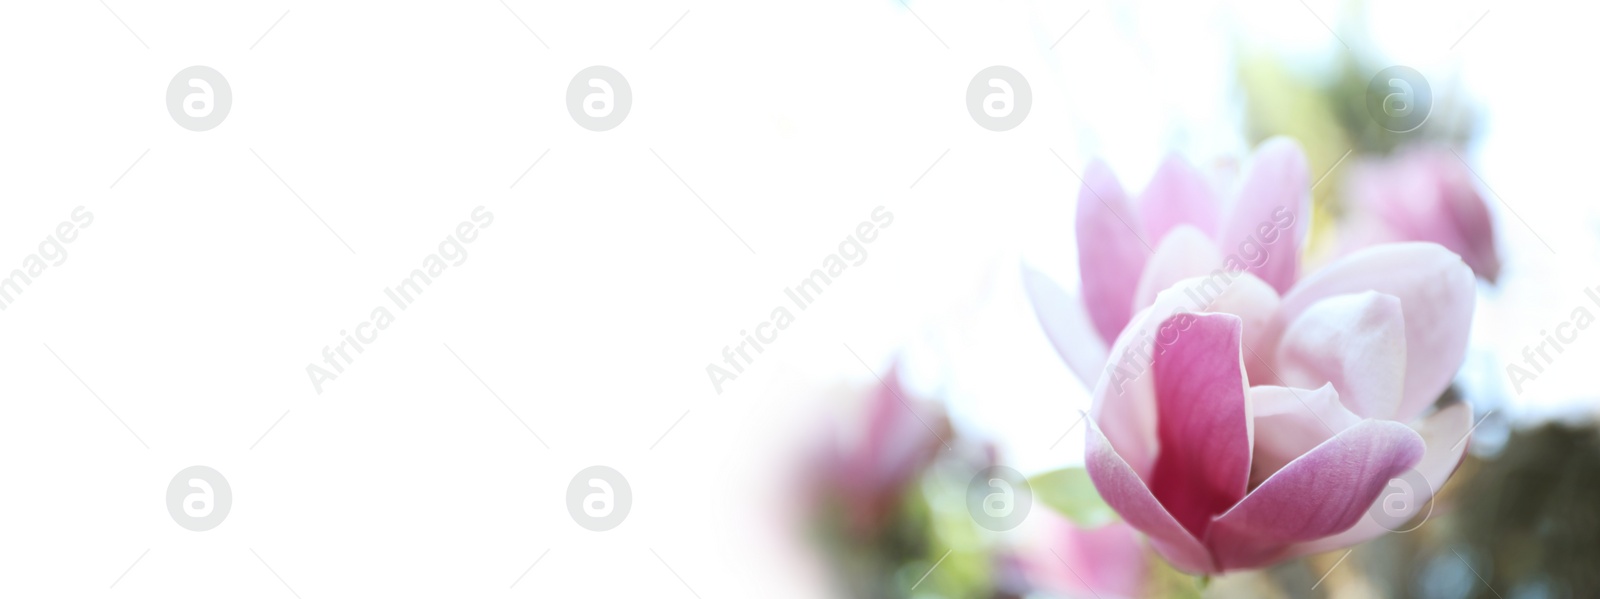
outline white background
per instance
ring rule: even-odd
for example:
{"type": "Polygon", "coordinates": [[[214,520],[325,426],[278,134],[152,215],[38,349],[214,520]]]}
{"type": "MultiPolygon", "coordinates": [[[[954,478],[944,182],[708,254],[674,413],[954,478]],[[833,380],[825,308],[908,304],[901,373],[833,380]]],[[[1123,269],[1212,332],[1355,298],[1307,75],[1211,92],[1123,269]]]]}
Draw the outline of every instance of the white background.
{"type": "MultiPolygon", "coordinates": [[[[143,3],[115,0],[10,4],[0,9],[4,117],[0,126],[0,272],[16,268],[80,204],[95,222],[0,317],[0,548],[0,596],[248,597],[503,596],[803,597],[826,594],[813,564],[784,533],[791,448],[807,443],[825,391],[873,381],[845,344],[879,370],[902,348],[917,378],[940,379],[966,425],[997,436],[1016,462],[1034,469],[1075,460],[1080,435],[1045,451],[1076,417],[1083,394],[1036,329],[1015,277],[1022,257],[1070,281],[1075,273],[1070,221],[1077,182],[1052,150],[1075,169],[1099,154],[1136,190],[1168,147],[1206,158],[1244,153],[1239,98],[1227,88],[1228,28],[1311,65],[1340,44],[1314,16],[1338,25],[1343,11],[1333,2],[1234,4],[959,3],[862,0],[824,2],[499,2],[143,3]],[[703,368],[757,324],[879,204],[897,216],[852,267],[722,394],[715,394],[703,368]],[[357,324],[478,205],[495,213],[494,224],[320,396],[304,369],[357,324]],[[576,526],[563,504],[569,478],[594,463],[619,469],[633,486],[633,512],[618,529],[598,534],[576,526]],[[995,63],[1024,72],[1033,88],[1033,111],[1019,128],[999,134],[974,125],[963,103],[971,75],[995,63]],[[233,487],[233,511],[216,530],[180,529],[165,512],[165,488],[176,471],[198,463],[219,469],[233,487]],[[197,134],[175,125],[164,104],[170,78],[191,64],[217,68],[233,88],[232,112],[218,128],[197,134]],[[568,80],[586,66],[609,65],[629,78],[633,111],[614,131],[580,129],[564,108],[568,80]]],[[[1568,314],[1596,273],[1594,31],[1593,9],[1555,4],[1462,2],[1386,8],[1373,30],[1399,62],[1460,73],[1493,116],[1474,161],[1527,227],[1496,204],[1511,274],[1480,314],[1510,357],[1568,314]]],[[[1577,398],[1600,341],[1583,338],[1532,394],[1555,405],[1577,398]]]]}

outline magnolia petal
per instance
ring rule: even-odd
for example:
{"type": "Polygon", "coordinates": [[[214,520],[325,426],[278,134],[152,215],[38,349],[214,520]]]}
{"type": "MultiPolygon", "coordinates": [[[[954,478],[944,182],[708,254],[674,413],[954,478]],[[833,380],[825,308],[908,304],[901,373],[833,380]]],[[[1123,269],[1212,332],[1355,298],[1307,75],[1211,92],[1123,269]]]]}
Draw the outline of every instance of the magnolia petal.
{"type": "Polygon", "coordinates": [[[1186,296],[1196,304],[1195,312],[1222,312],[1239,316],[1244,322],[1243,353],[1250,380],[1259,384],[1263,381],[1275,381],[1275,377],[1267,379],[1264,374],[1268,369],[1265,365],[1269,355],[1270,346],[1266,338],[1273,315],[1277,312],[1280,302],[1277,292],[1263,281],[1247,272],[1224,271],[1220,274],[1214,272],[1195,286],[1185,290],[1186,296]]]}
{"type": "Polygon", "coordinates": [[[1213,241],[1198,229],[1186,224],[1181,224],[1171,230],[1160,242],[1141,275],[1134,295],[1132,307],[1136,310],[1151,304],[1159,293],[1179,281],[1189,278],[1207,275],[1214,272],[1222,272],[1223,260],[1213,241]]]}
{"type": "Polygon", "coordinates": [[[1423,459],[1415,467],[1435,490],[1442,488],[1461,463],[1469,444],[1467,436],[1472,427],[1472,408],[1464,402],[1455,402],[1444,407],[1412,426],[1424,439],[1427,449],[1423,459]]]}
{"type": "Polygon", "coordinates": [[[1494,224],[1484,197],[1477,192],[1473,177],[1464,164],[1439,157],[1441,201],[1444,205],[1444,216],[1449,224],[1439,226],[1445,230],[1428,232],[1443,245],[1461,255],[1470,268],[1491,283],[1496,281],[1501,267],[1494,224]]]}
{"type": "Polygon", "coordinates": [[[1206,541],[1223,571],[1259,567],[1280,559],[1293,544],[1330,536],[1350,528],[1360,520],[1390,479],[1416,464],[1424,454],[1424,442],[1416,432],[1398,422],[1367,419],[1333,437],[1272,475],[1228,512],[1214,519],[1206,541]]]}
{"type": "Polygon", "coordinates": [[[1107,166],[1096,160],[1086,168],[1082,187],[1078,196],[1076,229],[1079,253],[1079,263],[1085,303],[1092,322],[1104,341],[1115,339],[1133,314],[1132,301],[1140,275],[1152,250],[1138,232],[1142,227],[1122,188],[1107,166]]]}
{"type": "Polygon", "coordinates": [[[1087,432],[1086,467],[1098,491],[1108,504],[1130,525],[1147,535],[1158,552],[1178,569],[1195,574],[1205,574],[1217,571],[1206,548],[1178,522],[1155,497],[1140,477],[1122,458],[1097,427],[1091,426],[1087,432]]]}
{"type": "Polygon", "coordinates": [[[1095,384],[1107,357],[1106,344],[1095,330],[1081,299],[1066,292],[1049,277],[1024,265],[1022,271],[1023,282],[1038,320],[1046,336],[1069,368],[1088,389],[1095,384]]]}
{"type": "Polygon", "coordinates": [[[1279,339],[1286,327],[1317,301],[1337,295],[1373,291],[1399,298],[1405,325],[1407,357],[1402,399],[1394,414],[1395,421],[1408,422],[1435,401],[1448,386],[1465,357],[1475,299],[1474,273],[1456,255],[1438,245],[1430,243],[1402,243],[1376,246],[1346,256],[1308,275],[1284,296],[1281,308],[1271,327],[1270,339],[1279,339]]]}
{"type": "Polygon", "coordinates": [[[1028,521],[1041,520],[1042,537],[1037,548],[1028,545],[1019,554],[1026,574],[1037,589],[1071,597],[1088,597],[1097,595],[1106,599],[1144,597],[1151,563],[1147,550],[1137,530],[1121,521],[1113,522],[1094,528],[1083,528],[1044,509],[1042,513],[1030,513],[1028,521]]]}
{"type": "Polygon", "coordinates": [[[949,422],[941,404],[908,399],[912,394],[904,390],[900,380],[900,367],[897,362],[882,377],[884,384],[876,389],[870,400],[866,434],[851,465],[859,470],[865,484],[895,489],[905,485],[935,456],[943,443],[942,438],[949,435],[949,422]]]}
{"type": "Polygon", "coordinates": [[[1358,161],[1346,167],[1347,176],[1342,187],[1350,211],[1349,220],[1361,228],[1374,230],[1350,240],[1348,247],[1355,249],[1381,241],[1383,235],[1394,241],[1425,241],[1437,243],[1457,254],[1482,278],[1494,283],[1500,268],[1494,223],[1484,196],[1478,192],[1474,177],[1462,161],[1442,147],[1413,147],[1385,159],[1358,161]]]}
{"type": "Polygon", "coordinates": [[[1252,424],[1240,347],[1242,324],[1237,316],[1226,314],[1179,314],[1163,323],[1162,331],[1173,329],[1178,338],[1158,348],[1153,365],[1161,451],[1148,484],[1152,493],[1181,524],[1196,537],[1202,537],[1212,518],[1228,510],[1246,494],[1250,471],[1252,424]]]}
{"type": "Polygon", "coordinates": [[[1099,425],[1118,453],[1146,481],[1155,462],[1158,445],[1155,390],[1150,371],[1157,347],[1174,342],[1183,331],[1175,327],[1161,327],[1172,316],[1193,311],[1193,302],[1185,296],[1184,290],[1199,283],[1200,279],[1188,279],[1160,293],[1152,305],[1138,313],[1116,339],[1093,392],[1090,416],[1099,425]]]}
{"type": "Polygon", "coordinates": [[[1251,486],[1255,487],[1289,463],[1337,434],[1360,422],[1361,418],[1345,408],[1333,386],[1326,384],[1314,390],[1271,386],[1256,386],[1249,391],[1255,429],[1252,459],[1251,486]]]}
{"type": "Polygon", "coordinates": [[[1360,417],[1386,419],[1393,417],[1401,399],[1407,362],[1405,323],[1400,299],[1371,291],[1328,297],[1312,305],[1288,326],[1276,353],[1277,372],[1288,386],[1310,388],[1327,383],[1333,384],[1346,407],[1360,417]]]}
{"type": "Polygon", "coordinates": [[[1218,244],[1222,251],[1244,258],[1245,268],[1269,284],[1280,293],[1287,291],[1294,282],[1298,271],[1298,257],[1306,229],[1303,220],[1309,209],[1308,167],[1305,156],[1297,142],[1279,136],[1266,141],[1258,148],[1247,171],[1243,176],[1238,194],[1220,228],[1218,244]]]}
{"type": "MultiPolygon", "coordinates": [[[[1091,414],[1123,458],[1147,481],[1155,459],[1158,445],[1155,391],[1149,372],[1157,350],[1168,346],[1180,338],[1186,329],[1182,326],[1163,326],[1176,314],[1214,311],[1237,314],[1244,322],[1244,337],[1253,345],[1270,346],[1259,337],[1279,303],[1276,293],[1255,277],[1246,273],[1237,273],[1231,278],[1225,273],[1185,279],[1159,293],[1151,306],[1139,312],[1116,339],[1093,392],[1091,414]]],[[[1246,349],[1247,357],[1256,353],[1246,349]]]]}
{"type": "Polygon", "coordinates": [[[1179,225],[1191,225],[1209,238],[1216,235],[1220,213],[1220,203],[1209,182],[1186,160],[1174,153],[1165,159],[1140,196],[1139,209],[1149,240],[1161,240],[1179,225]]]}
{"type": "MultiPolygon", "coordinates": [[[[1414,517],[1417,512],[1430,508],[1426,505],[1460,465],[1468,444],[1464,440],[1471,428],[1472,409],[1466,403],[1454,403],[1432,414],[1412,427],[1422,438],[1426,446],[1425,452],[1420,462],[1414,467],[1428,483],[1428,488],[1416,489],[1417,495],[1407,498],[1406,506],[1409,513],[1396,514],[1397,518],[1414,517]]],[[[1373,539],[1391,531],[1364,514],[1355,526],[1339,534],[1295,545],[1284,557],[1289,558],[1343,548],[1373,539]]],[[[1375,502],[1384,500],[1380,496],[1375,502]]]]}

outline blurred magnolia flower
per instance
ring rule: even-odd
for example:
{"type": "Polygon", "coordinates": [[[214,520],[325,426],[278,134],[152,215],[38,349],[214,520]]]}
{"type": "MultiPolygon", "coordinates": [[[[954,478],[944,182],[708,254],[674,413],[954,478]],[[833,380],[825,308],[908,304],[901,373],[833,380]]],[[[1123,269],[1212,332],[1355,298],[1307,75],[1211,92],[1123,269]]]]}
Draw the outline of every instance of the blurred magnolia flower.
{"type": "MultiPolygon", "coordinates": [[[[1308,209],[1307,162],[1299,146],[1288,138],[1274,138],[1261,144],[1239,181],[1232,201],[1224,205],[1205,178],[1179,155],[1165,159],[1135,205],[1103,162],[1090,162],[1078,197],[1076,230],[1081,278],[1081,298],[1070,295],[1044,275],[1026,268],[1023,277],[1037,315],[1053,345],[1085,385],[1092,385],[1106,361],[1106,349],[1139,310],[1150,305],[1160,291],[1185,278],[1217,272],[1250,274],[1278,293],[1286,292],[1298,276],[1300,248],[1306,232],[1302,216],[1308,209]]],[[[1197,311],[1206,303],[1197,297],[1197,311]]]]}
{"type": "Polygon", "coordinates": [[[1346,253],[1376,244],[1403,241],[1426,241],[1439,244],[1461,256],[1479,277],[1493,283],[1498,276],[1500,268],[1495,231],[1485,198],[1478,192],[1470,170],[1446,148],[1432,146],[1404,148],[1386,159],[1366,160],[1350,165],[1343,188],[1347,213],[1342,229],[1341,246],[1346,253]]]}
{"type": "Polygon", "coordinates": [[[1283,559],[1344,547],[1382,535],[1387,528],[1368,513],[1391,478],[1413,469],[1428,483],[1400,503],[1383,505],[1387,518],[1410,518],[1452,474],[1463,456],[1472,415],[1465,404],[1455,403],[1430,411],[1463,361],[1475,297],[1472,273],[1458,256],[1431,242],[1381,245],[1351,254],[1303,278],[1280,297],[1273,285],[1248,272],[1184,280],[1164,291],[1116,338],[1105,373],[1094,390],[1086,459],[1088,472],[1105,501],[1131,525],[1147,535],[1158,552],[1181,571],[1203,574],[1262,567],[1283,559]],[[1196,289],[1215,296],[1206,310],[1189,310],[1196,289]]]}
{"type": "Polygon", "coordinates": [[[1042,510],[1036,517],[1044,521],[1045,535],[1040,544],[1027,553],[1023,569],[1032,587],[1071,597],[1096,597],[1102,599],[1144,597],[1150,572],[1150,556],[1133,528],[1122,522],[1116,521],[1092,528],[1082,527],[1047,510],[1042,510]]]}
{"type": "Polygon", "coordinates": [[[1027,589],[1018,557],[1002,544],[980,537],[963,490],[971,474],[996,464],[997,456],[993,445],[976,438],[953,436],[951,423],[938,402],[906,391],[895,365],[870,389],[850,389],[843,413],[832,413],[822,434],[823,444],[806,452],[801,476],[793,480],[805,505],[801,506],[807,535],[815,542],[818,555],[829,567],[839,596],[881,599],[922,597],[926,596],[1020,598],[1027,589]]]}
{"type": "Polygon", "coordinates": [[[883,375],[883,384],[876,386],[867,396],[859,427],[852,430],[856,434],[848,439],[839,434],[843,428],[835,428],[835,441],[818,455],[812,469],[813,488],[825,494],[841,512],[849,532],[858,536],[872,536],[888,524],[908,488],[943,449],[943,438],[950,436],[950,424],[938,404],[910,400],[901,386],[897,367],[883,375]]]}

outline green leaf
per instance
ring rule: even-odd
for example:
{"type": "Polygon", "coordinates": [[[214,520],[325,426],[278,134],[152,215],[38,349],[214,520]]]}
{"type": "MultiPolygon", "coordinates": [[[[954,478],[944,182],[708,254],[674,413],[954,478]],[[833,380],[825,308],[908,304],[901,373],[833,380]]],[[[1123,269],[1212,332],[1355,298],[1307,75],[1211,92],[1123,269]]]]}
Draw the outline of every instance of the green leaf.
{"type": "Polygon", "coordinates": [[[1085,469],[1075,467],[1047,472],[1031,478],[1029,482],[1035,497],[1079,526],[1089,528],[1097,527],[1116,521],[1118,516],[1100,497],[1085,469]]]}

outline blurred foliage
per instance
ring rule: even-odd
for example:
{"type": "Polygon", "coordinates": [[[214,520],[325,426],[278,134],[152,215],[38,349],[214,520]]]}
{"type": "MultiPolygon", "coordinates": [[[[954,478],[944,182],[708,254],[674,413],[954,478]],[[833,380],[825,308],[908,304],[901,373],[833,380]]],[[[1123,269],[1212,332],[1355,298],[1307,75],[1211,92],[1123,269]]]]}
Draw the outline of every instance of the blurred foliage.
{"type": "Polygon", "coordinates": [[[1600,597],[1600,434],[1593,425],[1579,427],[1551,423],[1535,430],[1515,432],[1501,454],[1483,464],[1480,471],[1463,487],[1459,512],[1460,537],[1468,549],[1462,552],[1492,589],[1475,587],[1471,597],[1520,596],[1558,599],[1600,597]]]}
{"type": "Polygon", "coordinates": [[[1433,103],[1430,115],[1419,129],[1402,133],[1391,131],[1380,126],[1369,114],[1367,104],[1367,91],[1373,77],[1389,65],[1375,59],[1357,59],[1349,54],[1343,54],[1332,82],[1322,88],[1334,118],[1357,154],[1389,155],[1399,146],[1423,140],[1456,147],[1464,146],[1475,135],[1476,109],[1461,100],[1461,89],[1450,81],[1435,79],[1430,81],[1433,103]]]}
{"type": "Polygon", "coordinates": [[[1075,524],[1085,528],[1099,527],[1117,520],[1118,516],[1099,495],[1085,468],[1075,467],[1046,472],[1030,478],[1029,483],[1036,499],[1065,516],[1075,524]]]}

